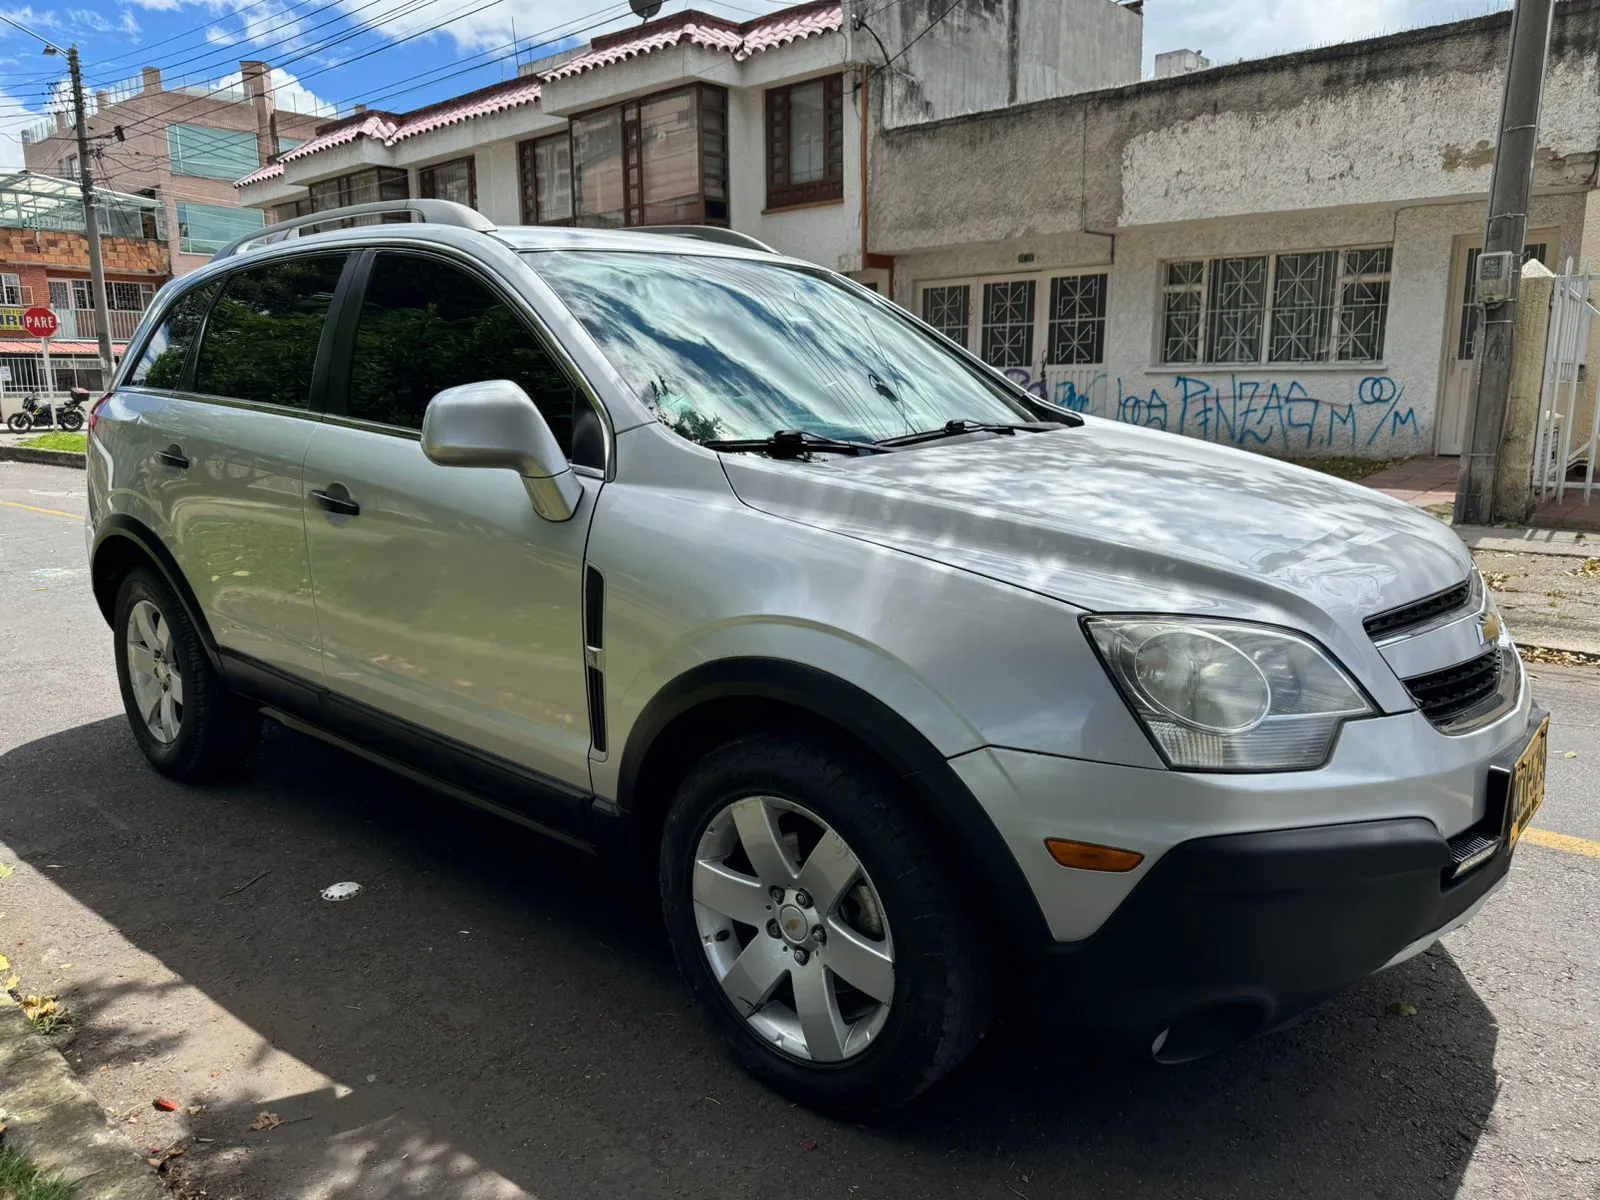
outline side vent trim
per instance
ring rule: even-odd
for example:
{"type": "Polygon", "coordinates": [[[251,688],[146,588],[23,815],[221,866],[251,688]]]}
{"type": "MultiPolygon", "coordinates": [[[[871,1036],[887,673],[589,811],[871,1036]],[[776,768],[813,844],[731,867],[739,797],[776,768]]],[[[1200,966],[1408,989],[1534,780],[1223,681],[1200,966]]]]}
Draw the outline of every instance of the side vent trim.
{"type": "Polygon", "coordinates": [[[605,754],[608,749],[605,709],[603,649],[604,645],[604,577],[596,568],[591,565],[585,567],[584,598],[584,619],[585,677],[592,746],[595,752],[605,754]]]}

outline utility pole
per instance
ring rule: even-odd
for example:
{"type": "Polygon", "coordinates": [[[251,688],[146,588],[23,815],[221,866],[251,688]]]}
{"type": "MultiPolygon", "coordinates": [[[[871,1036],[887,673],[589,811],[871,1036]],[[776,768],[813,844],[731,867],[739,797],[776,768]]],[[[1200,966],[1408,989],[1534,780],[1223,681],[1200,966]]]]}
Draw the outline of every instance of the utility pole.
{"type": "Polygon", "coordinates": [[[78,48],[74,43],[68,53],[75,121],[82,200],[91,279],[91,291],[98,337],[98,347],[102,371],[102,388],[109,387],[114,369],[103,263],[93,187],[92,162],[89,151],[87,128],[87,116],[78,48]]]}
{"type": "Polygon", "coordinates": [[[1456,524],[1487,524],[1492,520],[1494,491],[1511,384],[1513,339],[1521,265],[1533,182],[1539,116],[1552,24],[1553,0],[1516,0],[1511,17],[1508,58],[1497,145],[1491,175],[1488,214],[1482,257],[1510,252],[1509,291],[1504,299],[1485,304],[1463,452],[1460,462],[1454,517],[1456,524]]]}

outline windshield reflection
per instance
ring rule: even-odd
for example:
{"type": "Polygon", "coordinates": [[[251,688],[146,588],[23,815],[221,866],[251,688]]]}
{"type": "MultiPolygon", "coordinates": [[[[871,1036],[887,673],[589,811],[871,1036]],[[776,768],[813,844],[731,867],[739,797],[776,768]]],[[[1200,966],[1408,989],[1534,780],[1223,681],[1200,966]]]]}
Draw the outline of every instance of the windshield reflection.
{"type": "Polygon", "coordinates": [[[778,430],[796,430],[836,439],[871,441],[940,428],[952,420],[1004,423],[1036,419],[995,380],[988,378],[915,323],[821,274],[782,264],[719,257],[611,251],[546,251],[526,256],[599,344],[611,363],[658,419],[686,438],[700,442],[766,437],[778,430]]]}

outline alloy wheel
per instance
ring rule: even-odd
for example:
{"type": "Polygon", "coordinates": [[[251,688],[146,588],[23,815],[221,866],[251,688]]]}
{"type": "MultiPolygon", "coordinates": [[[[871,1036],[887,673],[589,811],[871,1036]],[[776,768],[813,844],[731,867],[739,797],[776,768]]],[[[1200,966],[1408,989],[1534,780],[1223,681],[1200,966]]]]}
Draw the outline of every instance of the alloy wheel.
{"type": "Polygon", "coordinates": [[[730,1003],[756,1034],[780,1052],[817,1063],[842,1062],[863,1053],[884,1028],[894,995],[894,948],[881,898],[855,853],[827,821],[795,802],[772,796],[752,796],[733,801],[715,814],[699,840],[692,876],[696,923],[708,964],[730,1003]]]}
{"type": "Polygon", "coordinates": [[[184,693],[181,669],[173,654],[170,624],[156,605],[148,600],[140,599],[129,610],[126,633],[126,647],[130,683],[137,711],[152,736],[163,745],[171,744],[178,736],[182,724],[184,693]]]}

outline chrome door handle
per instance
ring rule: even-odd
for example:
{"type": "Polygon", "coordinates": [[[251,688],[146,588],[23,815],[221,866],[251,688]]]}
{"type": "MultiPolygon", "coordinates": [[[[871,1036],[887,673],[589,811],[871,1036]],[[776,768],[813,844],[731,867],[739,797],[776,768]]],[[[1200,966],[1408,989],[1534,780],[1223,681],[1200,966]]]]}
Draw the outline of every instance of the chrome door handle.
{"type": "Polygon", "coordinates": [[[347,495],[343,496],[335,495],[325,490],[315,489],[310,492],[311,498],[321,507],[330,513],[349,516],[360,515],[360,504],[347,495]]]}
{"type": "Polygon", "coordinates": [[[182,470],[187,469],[190,465],[190,459],[183,454],[180,447],[175,443],[165,449],[158,451],[156,457],[165,465],[182,470]]]}

